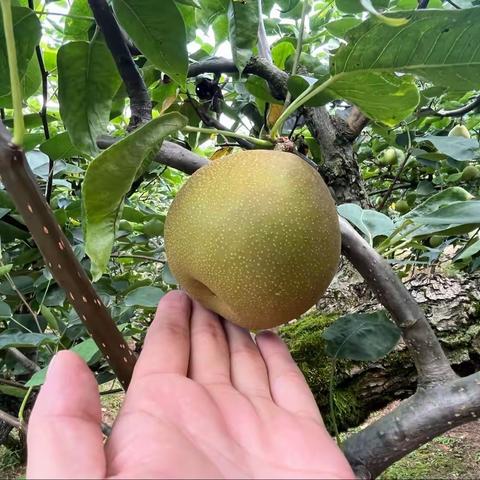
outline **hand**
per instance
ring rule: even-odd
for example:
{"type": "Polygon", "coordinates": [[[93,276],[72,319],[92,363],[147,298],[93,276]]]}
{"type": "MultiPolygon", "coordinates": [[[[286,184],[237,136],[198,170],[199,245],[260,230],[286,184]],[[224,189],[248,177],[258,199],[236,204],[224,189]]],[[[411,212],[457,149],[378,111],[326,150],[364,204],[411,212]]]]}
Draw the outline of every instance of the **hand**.
{"type": "Polygon", "coordinates": [[[27,478],[331,478],[354,478],[353,472],[342,453],[326,430],[311,392],[283,342],[274,333],[266,332],[256,335],[256,344],[247,331],[219,318],[177,290],[168,294],[161,300],[154,321],[149,330],[122,408],[105,446],[100,428],[101,414],[97,382],[85,363],[73,353],[64,350],[56,355],[31,415],[28,431],[28,457],[27,478]]]}

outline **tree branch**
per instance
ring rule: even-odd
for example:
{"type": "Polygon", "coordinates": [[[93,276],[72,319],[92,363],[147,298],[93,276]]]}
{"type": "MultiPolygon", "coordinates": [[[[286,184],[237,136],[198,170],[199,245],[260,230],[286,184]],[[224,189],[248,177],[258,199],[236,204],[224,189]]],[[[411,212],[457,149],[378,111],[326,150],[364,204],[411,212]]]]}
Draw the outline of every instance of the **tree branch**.
{"type": "MultiPolygon", "coordinates": [[[[189,174],[193,174],[196,170],[209,163],[207,159],[192,152],[172,142],[164,141],[159,152],[155,155],[154,160],[160,163],[179,170],[189,174]]],[[[117,138],[102,136],[97,139],[97,144],[99,148],[104,149],[110,146],[118,140],[117,138]]]]}
{"type": "Polygon", "coordinates": [[[130,100],[130,104],[131,116],[129,124],[129,130],[133,130],[139,125],[152,119],[152,106],[148,91],[143,79],[133,59],[124,37],[114,16],[106,0],[88,0],[97,24],[103,33],[105,40],[117,66],[117,68],[124,83],[130,100]]]}
{"type": "Polygon", "coordinates": [[[11,142],[9,133],[0,122],[0,170],[1,180],[16,206],[57,283],[67,292],[67,297],[118,377],[124,388],[129,384],[135,362],[135,357],[120,333],[106,308],[102,302],[74,253],[69,242],[59,226],[49,206],[38,188],[23,151],[11,142]]]}
{"type": "Polygon", "coordinates": [[[23,426],[21,422],[15,417],[2,410],[0,410],[0,421],[2,421],[14,428],[21,429],[23,429],[23,426]]]}
{"type": "Polygon", "coordinates": [[[394,178],[386,192],[379,206],[378,205],[378,210],[382,210],[390,197],[391,194],[394,189],[397,182],[400,178],[407,163],[410,157],[411,153],[410,150],[401,163],[394,178]]]}
{"type": "Polygon", "coordinates": [[[480,107],[480,95],[471,102],[457,109],[451,110],[444,110],[436,111],[430,108],[425,108],[420,110],[418,114],[419,117],[428,116],[449,117],[460,117],[480,107]]]}
{"type": "Polygon", "coordinates": [[[21,351],[14,347],[9,347],[7,350],[17,361],[31,373],[34,373],[40,370],[40,367],[34,362],[24,355],[21,351]]]}
{"type": "Polygon", "coordinates": [[[403,339],[414,361],[418,374],[418,380],[419,388],[425,388],[444,383],[457,378],[438,340],[420,307],[388,264],[356,231],[345,219],[340,218],[340,224],[342,235],[342,252],[362,276],[373,291],[380,302],[389,312],[397,325],[401,328],[403,339]]]}
{"type": "Polygon", "coordinates": [[[376,477],[389,466],[431,439],[455,427],[477,419],[480,415],[480,372],[464,378],[460,378],[427,390],[421,390],[402,402],[396,409],[346,440],[343,445],[344,452],[358,477],[368,479],[376,477]]]}

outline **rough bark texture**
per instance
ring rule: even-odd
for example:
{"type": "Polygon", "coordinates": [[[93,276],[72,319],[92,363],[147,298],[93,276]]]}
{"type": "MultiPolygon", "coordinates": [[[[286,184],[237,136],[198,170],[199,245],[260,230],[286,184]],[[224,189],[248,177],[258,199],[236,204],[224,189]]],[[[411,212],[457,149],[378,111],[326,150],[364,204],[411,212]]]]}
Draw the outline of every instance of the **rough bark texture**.
{"type": "MultiPolygon", "coordinates": [[[[323,162],[319,168],[320,173],[329,187],[332,195],[337,203],[356,203],[367,209],[369,205],[368,198],[354,154],[352,132],[348,124],[338,116],[331,116],[324,107],[304,108],[304,113],[308,128],[319,144],[322,154],[323,162]]],[[[352,128],[359,128],[358,116],[354,115],[356,120],[352,120],[352,128]]]]}

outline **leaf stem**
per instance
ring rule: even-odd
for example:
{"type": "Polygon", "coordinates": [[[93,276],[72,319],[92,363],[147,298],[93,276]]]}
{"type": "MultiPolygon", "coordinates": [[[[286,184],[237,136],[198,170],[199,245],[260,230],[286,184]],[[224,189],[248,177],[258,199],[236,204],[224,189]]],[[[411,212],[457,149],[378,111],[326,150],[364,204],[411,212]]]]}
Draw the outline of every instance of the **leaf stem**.
{"type": "Polygon", "coordinates": [[[333,82],[339,78],[341,74],[329,78],[329,79],[319,85],[315,83],[311,85],[291,103],[290,103],[277,120],[270,131],[270,135],[273,140],[278,136],[282,129],[283,125],[286,120],[292,113],[303,105],[312,98],[330,86],[333,82]]]}
{"type": "Polygon", "coordinates": [[[267,148],[271,148],[274,146],[272,142],[265,140],[258,139],[253,137],[226,130],[222,130],[207,128],[188,126],[183,128],[183,132],[196,133],[202,133],[218,135],[222,135],[226,137],[238,138],[246,140],[257,146],[267,148]]]}
{"type": "Polygon", "coordinates": [[[10,79],[12,100],[14,113],[13,143],[19,146],[22,146],[25,133],[25,127],[22,109],[22,98],[21,85],[18,71],[16,50],[12,15],[11,4],[11,0],[0,0],[2,8],[2,16],[6,42],[10,79]]]}

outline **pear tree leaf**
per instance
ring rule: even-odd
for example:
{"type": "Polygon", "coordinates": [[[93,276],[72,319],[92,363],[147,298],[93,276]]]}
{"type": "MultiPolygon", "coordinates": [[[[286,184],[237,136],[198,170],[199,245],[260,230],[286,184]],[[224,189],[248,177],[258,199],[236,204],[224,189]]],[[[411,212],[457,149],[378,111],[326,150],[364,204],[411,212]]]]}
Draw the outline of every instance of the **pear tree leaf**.
{"type": "Polygon", "coordinates": [[[228,16],[229,36],[232,52],[233,59],[236,66],[240,73],[242,72],[253,53],[253,49],[256,45],[258,32],[259,16],[258,4],[256,0],[247,0],[243,1],[233,0],[229,0],[227,16],[228,16]]]}
{"type": "Polygon", "coordinates": [[[112,4],[116,15],[121,25],[146,57],[160,70],[164,72],[185,90],[188,65],[188,55],[186,47],[186,30],[183,17],[174,0],[131,0],[113,0],[112,4]]]}
{"type": "Polygon", "coordinates": [[[351,314],[339,318],[323,332],[323,337],[326,342],[326,350],[327,354],[334,358],[340,358],[358,361],[374,361],[387,355],[395,346],[399,340],[401,335],[400,329],[388,319],[386,312],[383,310],[371,313],[351,314]]]}
{"type": "Polygon", "coordinates": [[[159,149],[165,137],[183,128],[186,124],[186,117],[174,112],[155,118],[105,150],[89,164],[82,187],[83,198],[85,235],[85,250],[92,262],[92,273],[94,280],[98,280],[107,267],[113,244],[116,224],[121,216],[124,196],[128,193],[144,160],[159,149]]]}
{"type": "Polygon", "coordinates": [[[109,120],[113,97],[117,91],[121,81],[113,59],[105,43],[98,38],[91,42],[76,41],[65,44],[59,48],[57,57],[58,75],[58,93],[60,108],[60,114],[74,146],[83,152],[93,156],[98,152],[96,141],[97,137],[106,132],[109,120]]]}

